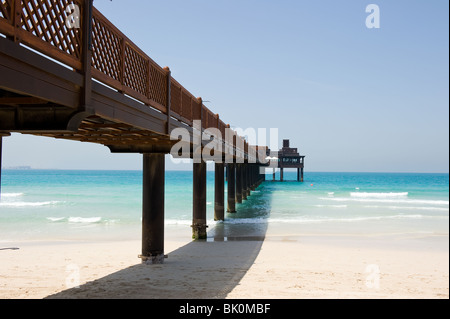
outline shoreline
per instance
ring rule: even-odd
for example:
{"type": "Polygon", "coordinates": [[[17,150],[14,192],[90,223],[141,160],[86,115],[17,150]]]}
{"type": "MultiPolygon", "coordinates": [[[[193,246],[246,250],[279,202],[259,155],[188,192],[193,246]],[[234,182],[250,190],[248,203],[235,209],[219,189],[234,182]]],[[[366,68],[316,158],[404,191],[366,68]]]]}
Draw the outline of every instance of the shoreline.
{"type": "Polygon", "coordinates": [[[408,298],[419,299],[449,298],[449,264],[448,235],[424,240],[413,238],[393,238],[389,236],[378,236],[351,234],[301,234],[269,225],[268,229],[255,229],[250,234],[234,233],[229,228],[220,233],[216,226],[211,230],[209,240],[195,243],[189,238],[190,229],[172,229],[166,233],[165,251],[169,256],[164,265],[144,266],[137,257],[140,250],[140,240],[70,241],[23,242],[17,244],[20,249],[0,251],[0,299],[89,298],[207,299],[211,298],[244,299],[306,299],[347,298],[354,299],[377,298],[408,298]],[[80,288],[69,289],[75,278],[79,281],[80,288]],[[379,286],[370,288],[369,278],[379,286]]]}

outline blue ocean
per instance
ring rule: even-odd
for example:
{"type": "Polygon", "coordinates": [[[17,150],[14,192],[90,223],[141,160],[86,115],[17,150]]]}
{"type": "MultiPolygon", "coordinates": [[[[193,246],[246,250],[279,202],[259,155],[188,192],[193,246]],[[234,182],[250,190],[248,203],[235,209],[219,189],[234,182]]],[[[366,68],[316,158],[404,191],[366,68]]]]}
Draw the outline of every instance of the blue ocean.
{"type": "MultiPolygon", "coordinates": [[[[304,184],[296,182],[296,172],[285,172],[286,182],[272,182],[272,175],[266,175],[267,181],[260,185],[247,200],[237,206],[237,214],[227,214],[225,223],[214,223],[214,172],[209,171],[207,200],[209,227],[211,233],[218,224],[231,228],[250,229],[255,226],[267,227],[287,225],[286,229],[295,229],[305,234],[332,233],[387,235],[400,234],[407,236],[449,236],[449,174],[393,174],[371,173],[320,173],[306,172],[304,184]]],[[[142,171],[76,171],[54,170],[3,170],[0,207],[0,243],[21,240],[56,240],[122,239],[141,239],[142,171]]],[[[166,229],[176,228],[189,231],[192,220],[192,171],[166,171],[166,229]]]]}

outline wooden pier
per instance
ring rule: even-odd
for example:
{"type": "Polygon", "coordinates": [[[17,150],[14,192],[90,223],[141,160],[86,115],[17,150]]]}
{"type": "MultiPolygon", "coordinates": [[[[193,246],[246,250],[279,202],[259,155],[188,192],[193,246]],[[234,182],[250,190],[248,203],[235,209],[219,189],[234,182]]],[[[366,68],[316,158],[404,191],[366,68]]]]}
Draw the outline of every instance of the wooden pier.
{"type": "MultiPolygon", "coordinates": [[[[202,99],[192,94],[174,79],[169,68],[160,66],[141,50],[94,7],[92,0],[49,0],[45,1],[19,0],[0,0],[0,165],[2,138],[13,132],[62,139],[101,144],[109,148],[112,153],[138,153],[143,155],[143,180],[142,259],[144,263],[162,263],[164,259],[164,200],[165,156],[179,140],[171,138],[171,133],[178,128],[186,129],[190,138],[188,157],[194,158],[197,151],[195,139],[211,127],[221,132],[219,158],[216,162],[215,197],[215,220],[225,219],[224,175],[225,159],[232,158],[231,163],[226,163],[228,185],[227,212],[236,213],[236,204],[248,198],[253,190],[265,179],[259,168],[268,164],[257,153],[267,154],[267,148],[250,145],[234,132],[232,139],[225,139],[231,127],[204,105],[202,99]],[[79,27],[73,27],[68,21],[70,17],[66,10],[69,6],[79,8],[79,27]]],[[[193,238],[198,239],[206,238],[206,162],[193,163],[193,238]]],[[[210,140],[200,140],[200,152],[209,145],[210,140]]]]}

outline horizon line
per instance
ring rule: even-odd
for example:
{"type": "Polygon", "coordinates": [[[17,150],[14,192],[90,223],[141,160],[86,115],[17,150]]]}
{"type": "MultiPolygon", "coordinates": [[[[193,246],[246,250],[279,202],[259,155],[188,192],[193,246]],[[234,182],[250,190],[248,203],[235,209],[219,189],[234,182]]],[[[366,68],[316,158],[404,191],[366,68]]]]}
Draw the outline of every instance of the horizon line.
{"type": "MultiPolygon", "coordinates": [[[[92,169],[70,168],[35,168],[24,166],[17,167],[6,167],[1,169],[4,171],[66,171],[102,171],[106,172],[119,171],[142,172],[142,169],[92,169]]],[[[311,173],[343,173],[378,174],[450,174],[450,172],[422,172],[400,171],[391,171],[393,172],[385,171],[323,171],[319,170],[315,171],[313,170],[311,171],[304,171],[311,173]]],[[[191,172],[193,169],[184,169],[180,170],[174,169],[166,169],[165,172],[191,172]]],[[[214,170],[207,169],[209,172],[213,172],[214,170]]],[[[269,175],[273,173],[268,173],[265,175],[269,175]]],[[[271,169],[270,167],[266,169],[271,169]]]]}

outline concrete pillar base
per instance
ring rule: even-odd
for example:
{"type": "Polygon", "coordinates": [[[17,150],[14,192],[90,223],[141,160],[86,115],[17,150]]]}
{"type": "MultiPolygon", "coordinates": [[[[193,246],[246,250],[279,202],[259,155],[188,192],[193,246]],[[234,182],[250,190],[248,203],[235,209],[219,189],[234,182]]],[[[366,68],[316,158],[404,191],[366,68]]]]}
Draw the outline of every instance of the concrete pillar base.
{"type": "Polygon", "coordinates": [[[193,231],[193,236],[191,237],[195,240],[200,240],[207,239],[207,230],[208,226],[205,224],[195,224],[191,226],[193,231]]]}
{"type": "Polygon", "coordinates": [[[164,264],[164,260],[169,257],[168,256],[163,254],[157,254],[159,255],[151,256],[140,256],[138,257],[142,259],[142,264],[149,265],[151,265],[164,264]]]}

